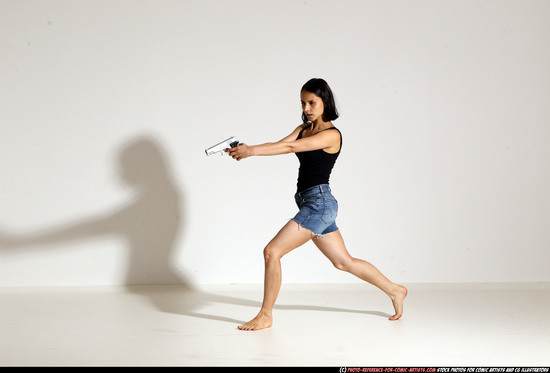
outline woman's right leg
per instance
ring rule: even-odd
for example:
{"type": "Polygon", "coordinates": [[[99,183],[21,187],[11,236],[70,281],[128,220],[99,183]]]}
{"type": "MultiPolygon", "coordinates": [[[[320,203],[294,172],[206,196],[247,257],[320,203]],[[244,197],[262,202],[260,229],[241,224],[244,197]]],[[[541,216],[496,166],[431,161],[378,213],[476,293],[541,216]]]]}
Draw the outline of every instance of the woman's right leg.
{"type": "Polygon", "coordinates": [[[307,229],[300,227],[295,221],[290,220],[267,245],[264,250],[265,267],[264,290],[264,296],[262,306],[257,316],[250,321],[238,327],[241,330],[258,330],[270,327],[272,323],[272,311],[280,289],[282,278],[280,260],[284,255],[307,242],[313,237],[312,232],[307,229]]]}

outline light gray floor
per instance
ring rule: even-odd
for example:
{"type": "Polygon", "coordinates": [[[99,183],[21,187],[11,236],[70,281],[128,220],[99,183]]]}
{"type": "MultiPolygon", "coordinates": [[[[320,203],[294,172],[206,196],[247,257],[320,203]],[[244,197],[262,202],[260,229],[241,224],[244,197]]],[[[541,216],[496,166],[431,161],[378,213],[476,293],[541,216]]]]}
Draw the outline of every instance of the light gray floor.
{"type": "Polygon", "coordinates": [[[384,294],[369,285],[358,284],[338,285],[283,285],[275,312],[274,327],[258,332],[241,332],[235,326],[254,316],[261,302],[262,285],[213,285],[190,291],[181,286],[20,288],[0,288],[0,366],[341,366],[550,366],[550,283],[540,284],[409,284],[404,317],[396,322],[386,320],[392,312],[391,304],[384,294]]]}

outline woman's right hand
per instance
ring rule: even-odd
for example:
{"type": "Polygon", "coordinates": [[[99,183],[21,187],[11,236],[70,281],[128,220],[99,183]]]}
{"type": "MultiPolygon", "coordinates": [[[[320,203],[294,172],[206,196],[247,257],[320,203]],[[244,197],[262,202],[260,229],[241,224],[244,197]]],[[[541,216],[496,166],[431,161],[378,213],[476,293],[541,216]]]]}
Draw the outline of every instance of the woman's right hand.
{"type": "Polygon", "coordinates": [[[233,148],[226,149],[225,151],[234,159],[238,161],[249,157],[252,156],[252,148],[247,145],[243,143],[240,143],[239,145],[233,148]]]}

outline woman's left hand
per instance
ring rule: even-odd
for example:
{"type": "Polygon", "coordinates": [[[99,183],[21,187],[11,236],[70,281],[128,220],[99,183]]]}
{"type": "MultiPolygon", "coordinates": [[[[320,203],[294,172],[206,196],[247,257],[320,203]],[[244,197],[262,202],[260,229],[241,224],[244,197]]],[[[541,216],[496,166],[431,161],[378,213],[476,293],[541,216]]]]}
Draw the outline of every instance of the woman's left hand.
{"type": "Polygon", "coordinates": [[[240,143],[237,147],[226,149],[225,150],[232,158],[238,161],[251,156],[252,154],[251,150],[249,146],[243,143],[240,143]]]}

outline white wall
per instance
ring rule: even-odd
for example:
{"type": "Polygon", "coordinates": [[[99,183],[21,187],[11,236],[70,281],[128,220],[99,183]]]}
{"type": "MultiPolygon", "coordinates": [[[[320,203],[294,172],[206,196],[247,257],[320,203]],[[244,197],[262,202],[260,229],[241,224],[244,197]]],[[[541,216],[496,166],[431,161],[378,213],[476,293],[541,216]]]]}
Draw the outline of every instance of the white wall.
{"type": "MultiPolygon", "coordinates": [[[[238,163],[226,157],[206,157],[203,149],[233,134],[250,144],[279,140],[300,123],[299,87],[311,77],[325,77],[337,96],[341,117],[336,123],[344,135],[343,151],[332,177],[333,190],[340,203],[339,225],[352,255],[371,261],[396,282],[550,281],[550,166],[550,1],[535,1],[410,1],[332,0],[318,1],[196,0],[40,1],[0,0],[0,286],[101,285],[132,283],[262,283],[263,275],[262,247],[295,212],[293,198],[298,164],[294,155],[248,159],[238,163]]],[[[311,243],[283,258],[283,282],[357,282],[355,278],[334,269],[311,243]]]]}

